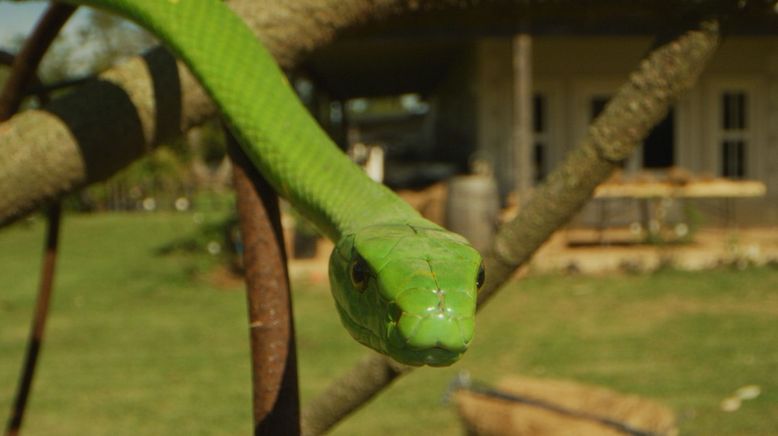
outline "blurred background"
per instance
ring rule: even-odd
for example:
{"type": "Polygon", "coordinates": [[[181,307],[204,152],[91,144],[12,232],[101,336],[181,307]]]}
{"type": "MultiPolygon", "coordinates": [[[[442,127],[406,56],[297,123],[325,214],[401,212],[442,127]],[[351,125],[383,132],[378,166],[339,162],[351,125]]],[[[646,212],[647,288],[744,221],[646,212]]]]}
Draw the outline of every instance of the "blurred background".
{"type": "MultiPolygon", "coordinates": [[[[376,434],[418,431],[460,432],[465,406],[445,395],[463,372],[491,384],[516,375],[538,380],[569,380],[639,396],[668,408],[674,426],[689,434],[771,434],[778,426],[778,152],[778,56],[778,13],[765,5],[748,9],[727,23],[725,40],[696,86],[677,103],[633,155],[566,227],[553,236],[502,295],[480,315],[476,341],[462,361],[447,369],[417,371],[335,430],[335,434],[376,434]]],[[[563,2],[524,2],[509,13],[489,4],[446,14],[426,10],[351,30],[309,57],[288,77],[301,99],[330,136],[374,179],[391,187],[429,219],[464,234],[481,250],[488,250],[499,225],[517,214],[534,190],[584,136],[589,125],[654,44],[655,35],[673,31],[667,16],[696,17],[698,2],[601,2],[578,8],[563,2]]],[[[241,251],[230,165],[220,124],[216,120],[190,130],[181,139],[165,144],[105,182],[92,185],[66,197],[62,252],[47,344],[29,416],[28,434],[233,433],[247,431],[251,410],[241,251]]],[[[326,267],[330,243],[288,205],[283,205],[283,221],[293,285],[303,402],[318,394],[363,351],[341,328],[329,296],[326,267]]],[[[0,411],[9,407],[27,332],[42,248],[43,216],[32,215],[0,230],[0,411]]],[[[155,44],[155,40],[136,26],[84,8],[70,23],[44,61],[40,79],[67,94],[69,81],[89,77],[155,44]]],[[[42,9],[41,4],[0,2],[0,48],[14,53],[42,9]]],[[[559,397],[558,385],[546,384],[537,389],[559,397]]],[[[0,66],[0,84],[9,71],[0,66]]]]}

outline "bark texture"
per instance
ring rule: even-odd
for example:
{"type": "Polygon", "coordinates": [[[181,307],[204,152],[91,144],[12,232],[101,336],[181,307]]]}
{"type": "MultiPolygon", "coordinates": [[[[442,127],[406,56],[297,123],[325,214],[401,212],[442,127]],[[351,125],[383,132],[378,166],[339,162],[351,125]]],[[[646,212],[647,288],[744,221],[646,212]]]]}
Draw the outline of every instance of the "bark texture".
{"type": "MultiPolygon", "coordinates": [[[[588,201],[597,185],[609,177],[620,161],[627,158],[653,127],[665,116],[671,105],[684,92],[693,86],[719,44],[718,23],[705,21],[698,29],[689,31],[652,51],[619,89],[600,116],[593,121],[585,138],[535,192],[514,220],[501,226],[491,251],[484,258],[487,278],[478,298],[479,308],[500,289],[546,240],[588,201]]],[[[325,433],[344,417],[355,411],[399,377],[412,369],[407,367],[398,369],[397,364],[382,355],[370,354],[334,382],[319,396],[303,409],[303,434],[314,435],[325,433]]]]}
{"type": "MultiPolygon", "coordinates": [[[[156,48],[108,71],[41,110],[27,111],[0,125],[0,227],[34,210],[42,204],[84,185],[104,180],[148,152],[162,140],[178,134],[216,115],[216,108],[183,64],[177,63],[163,48],[156,48]]],[[[330,42],[340,30],[422,8],[421,3],[415,0],[301,0],[280,2],[272,0],[233,0],[228,3],[249,25],[285,69],[291,69],[307,53],[330,42]]],[[[424,8],[461,8],[479,2],[472,0],[430,0],[422,3],[424,8]]]]}
{"type": "Polygon", "coordinates": [[[412,367],[402,365],[379,354],[370,352],[357,362],[351,370],[331,382],[329,386],[323,392],[304,408],[301,425],[303,435],[317,435],[325,433],[343,419],[359,408],[367,403],[400,376],[411,371],[412,367]]]}

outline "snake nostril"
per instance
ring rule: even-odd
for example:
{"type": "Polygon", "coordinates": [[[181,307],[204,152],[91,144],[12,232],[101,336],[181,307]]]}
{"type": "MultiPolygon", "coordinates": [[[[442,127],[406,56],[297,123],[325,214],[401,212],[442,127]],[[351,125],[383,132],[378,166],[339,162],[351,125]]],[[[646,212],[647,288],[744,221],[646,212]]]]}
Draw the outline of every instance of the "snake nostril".
{"type": "Polygon", "coordinates": [[[446,314],[447,310],[446,305],[446,293],[445,291],[441,289],[436,289],[435,294],[438,300],[437,305],[437,311],[442,314],[446,314]]]}

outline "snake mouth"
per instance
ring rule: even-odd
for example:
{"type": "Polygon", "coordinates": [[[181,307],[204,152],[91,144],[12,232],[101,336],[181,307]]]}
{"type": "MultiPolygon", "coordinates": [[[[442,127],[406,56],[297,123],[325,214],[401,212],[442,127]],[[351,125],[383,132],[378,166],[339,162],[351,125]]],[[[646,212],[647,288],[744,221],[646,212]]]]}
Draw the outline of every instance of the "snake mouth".
{"type": "Polygon", "coordinates": [[[342,322],[355,340],[379,352],[387,355],[403,365],[420,366],[427,365],[435,367],[449,366],[460,359],[467,346],[453,350],[439,344],[433,346],[415,347],[402,338],[397,328],[390,328],[382,335],[360,324],[349,316],[346,310],[336,303],[336,307],[342,322]],[[386,336],[390,340],[385,340],[386,336]]]}
{"type": "Polygon", "coordinates": [[[417,366],[423,365],[436,366],[447,366],[457,361],[467,349],[468,343],[446,344],[436,341],[425,344],[420,344],[415,341],[413,337],[405,337],[398,327],[389,331],[389,340],[387,346],[389,354],[401,363],[417,366]]]}
{"type": "Polygon", "coordinates": [[[449,366],[458,360],[462,356],[463,352],[449,350],[438,346],[422,349],[406,348],[398,349],[390,353],[394,359],[401,363],[408,365],[417,366],[427,365],[437,367],[449,366]]]}

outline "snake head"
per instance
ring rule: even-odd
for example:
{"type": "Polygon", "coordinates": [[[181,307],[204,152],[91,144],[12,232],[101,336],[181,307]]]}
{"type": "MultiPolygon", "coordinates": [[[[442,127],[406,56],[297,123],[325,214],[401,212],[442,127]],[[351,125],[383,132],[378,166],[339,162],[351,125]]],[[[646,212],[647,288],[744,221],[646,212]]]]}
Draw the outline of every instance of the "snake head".
{"type": "Polygon", "coordinates": [[[342,237],[337,243],[330,258],[330,282],[337,308],[344,326],[356,340],[404,364],[415,365],[447,366],[456,361],[465,352],[473,337],[477,290],[483,282],[483,269],[480,255],[464,238],[426,221],[419,225],[399,224],[369,226],[342,237]]]}

